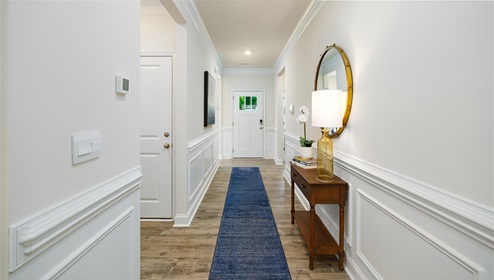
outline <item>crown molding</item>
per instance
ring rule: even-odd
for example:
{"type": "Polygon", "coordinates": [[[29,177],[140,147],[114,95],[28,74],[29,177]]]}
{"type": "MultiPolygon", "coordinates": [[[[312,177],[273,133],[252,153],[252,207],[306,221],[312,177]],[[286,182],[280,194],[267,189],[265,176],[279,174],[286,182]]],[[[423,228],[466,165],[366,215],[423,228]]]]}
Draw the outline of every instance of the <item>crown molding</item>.
{"type": "Polygon", "coordinates": [[[317,14],[320,9],[325,1],[317,0],[312,0],[309,6],[303,16],[298,23],[284,47],[277,60],[273,68],[274,72],[279,72],[283,66],[281,64],[287,54],[293,47],[299,39],[305,30],[317,14]]]}
{"type": "Polygon", "coordinates": [[[216,50],[208,32],[196,5],[195,0],[172,0],[183,15],[185,11],[188,16],[190,20],[194,25],[200,36],[207,47],[213,56],[217,64],[219,69],[223,69],[223,65],[216,50]]]}

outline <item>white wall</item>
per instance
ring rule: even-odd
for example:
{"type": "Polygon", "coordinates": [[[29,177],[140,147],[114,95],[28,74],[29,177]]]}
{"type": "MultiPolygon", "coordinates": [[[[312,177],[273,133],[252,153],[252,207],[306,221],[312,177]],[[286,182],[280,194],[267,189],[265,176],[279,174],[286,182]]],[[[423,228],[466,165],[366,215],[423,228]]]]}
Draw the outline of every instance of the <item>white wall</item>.
{"type": "MultiPolygon", "coordinates": [[[[372,3],[327,3],[294,49],[295,53],[304,52],[314,59],[302,63],[299,57],[291,57],[287,69],[288,95],[300,104],[299,92],[308,92],[304,98],[308,100],[313,81],[314,71],[304,74],[305,70],[316,64],[324,46],[334,42],[343,47],[349,57],[354,77],[354,105],[348,128],[335,145],[338,150],[421,181],[490,207],[494,206],[493,185],[492,84],[492,25],[492,10],[483,6],[493,4],[485,3],[372,3]],[[467,140],[474,141],[476,145],[469,145],[467,140]],[[420,15],[419,24],[414,20],[420,15]],[[293,75],[302,75],[296,80],[293,75]],[[348,16],[354,17],[349,23],[348,16]],[[331,7],[339,10],[331,12],[331,7]],[[468,150],[463,152],[462,147],[468,150]]],[[[288,121],[288,131],[296,133],[292,122],[288,121]]]]}
{"type": "Polygon", "coordinates": [[[8,276],[8,226],[7,212],[8,208],[7,199],[7,186],[5,178],[4,161],[5,145],[6,127],[5,123],[6,119],[4,114],[6,113],[4,90],[5,83],[3,82],[5,73],[4,68],[6,63],[4,63],[4,49],[5,38],[4,40],[6,26],[4,13],[6,13],[5,1],[1,1],[0,4],[0,60],[0,132],[1,130],[0,137],[0,279],[6,279],[8,276]]]}
{"type": "Polygon", "coordinates": [[[202,199],[218,167],[218,136],[221,125],[221,106],[219,97],[222,91],[221,80],[221,68],[209,38],[205,37],[204,27],[199,19],[191,2],[181,1],[175,3],[187,23],[176,25],[176,53],[174,61],[174,130],[175,134],[174,151],[174,171],[176,212],[175,217],[175,226],[189,226],[202,199]],[[216,80],[216,124],[210,127],[204,127],[203,117],[204,107],[204,71],[209,71],[216,80]]]}
{"type": "Polygon", "coordinates": [[[140,30],[141,40],[141,54],[161,54],[166,53],[172,55],[176,48],[176,26],[175,22],[159,1],[152,2],[144,1],[141,4],[141,26],[140,30]]]}
{"type": "Polygon", "coordinates": [[[214,130],[218,130],[219,124],[221,120],[221,116],[218,109],[216,111],[216,118],[215,125],[208,127],[204,127],[204,71],[208,71],[212,75],[216,82],[216,95],[217,99],[216,104],[219,107],[218,97],[221,96],[221,81],[218,74],[213,70],[216,64],[214,58],[199,32],[190,25],[187,35],[188,56],[187,59],[187,70],[188,74],[187,89],[188,104],[187,107],[188,114],[187,123],[187,133],[189,141],[197,138],[214,130]]]}
{"type": "MultiPolygon", "coordinates": [[[[493,275],[493,181],[493,10],[493,2],[331,2],[326,2],[299,40],[280,65],[286,69],[287,104],[309,105],[316,65],[325,46],[334,43],[342,47],[348,56],[353,71],[354,95],[352,112],[347,128],[335,142],[336,172],[350,183],[349,204],[347,210],[346,247],[348,254],[347,269],[357,279],[491,279],[493,275]]],[[[301,126],[295,123],[296,114],[288,115],[287,126],[288,137],[301,135],[301,126]]],[[[337,210],[330,208],[328,216],[334,234],[337,233],[337,210]]],[[[318,138],[318,129],[311,129],[311,136],[318,138]]],[[[296,138],[291,140],[295,148],[296,138]]]]}
{"type": "Polygon", "coordinates": [[[221,122],[221,104],[218,105],[216,124],[211,127],[205,128],[203,124],[204,80],[204,71],[209,71],[217,81],[217,95],[220,96],[221,90],[221,75],[213,70],[217,64],[203,37],[198,30],[196,14],[190,13],[192,3],[178,2],[176,6],[188,23],[177,24],[159,1],[143,1],[141,12],[141,50],[143,55],[173,55],[173,150],[174,218],[175,226],[188,226],[191,222],[200,203],[218,166],[218,128],[221,122]]]}
{"type": "MultiPolygon", "coordinates": [[[[5,48],[7,61],[2,60],[8,75],[8,83],[1,92],[7,103],[6,121],[1,125],[6,131],[5,165],[1,165],[8,189],[8,224],[11,230],[10,254],[27,257],[28,262],[13,266],[11,261],[11,279],[27,279],[31,273],[39,277],[47,275],[67,261],[74,260],[66,269],[67,274],[95,261],[103,262],[107,266],[99,266],[92,272],[114,277],[120,267],[129,267],[133,272],[126,277],[130,279],[139,274],[138,188],[134,185],[127,194],[114,199],[119,203],[102,205],[105,210],[86,219],[66,237],[55,241],[45,242],[55,232],[62,229],[59,225],[44,224],[42,215],[67,215],[63,207],[71,206],[77,215],[97,210],[93,206],[82,203],[80,198],[90,192],[108,190],[112,187],[125,188],[128,182],[123,178],[132,172],[139,176],[139,1],[9,1],[6,17],[7,29],[5,48]],[[71,161],[71,134],[87,130],[97,130],[101,132],[102,151],[99,158],[74,166],[71,161]],[[43,248],[29,255],[22,254],[23,246],[20,242],[26,233],[21,226],[40,223],[51,233],[34,240],[34,244],[42,244],[43,248]],[[120,96],[115,94],[115,77],[118,73],[130,79],[131,94],[120,96]],[[111,263],[100,258],[115,249],[114,240],[128,242],[124,256],[117,258],[111,263]],[[106,235],[98,235],[104,228],[103,224],[109,224],[119,218],[122,211],[132,209],[115,228],[106,230],[106,235]],[[94,245],[76,259],[73,254],[90,243],[94,245]],[[131,226],[124,234],[120,226],[131,226]],[[96,236],[102,237],[95,243],[89,242],[96,236]]],[[[59,217],[61,221],[69,223],[73,217],[59,217]]],[[[77,277],[84,278],[86,274],[82,273],[77,277]]]]}
{"type": "Polygon", "coordinates": [[[254,70],[244,69],[225,69],[223,80],[223,94],[222,98],[223,114],[223,145],[222,150],[223,158],[232,158],[232,151],[233,145],[232,141],[233,133],[232,122],[233,122],[232,99],[232,94],[234,90],[264,90],[265,95],[264,104],[265,111],[264,122],[265,132],[264,155],[265,158],[273,158],[275,153],[276,144],[275,139],[276,117],[275,108],[275,75],[273,71],[269,69],[258,69],[254,70]]]}
{"type": "Polygon", "coordinates": [[[276,137],[276,143],[275,160],[278,165],[283,163],[284,150],[283,152],[284,141],[284,137],[283,124],[285,111],[286,109],[286,114],[290,114],[289,109],[289,105],[284,104],[283,97],[284,92],[285,88],[285,74],[283,69],[278,75],[276,82],[276,87],[275,102],[274,102],[276,117],[275,115],[276,122],[275,126],[277,130],[276,137]],[[283,107],[286,106],[286,108],[283,107]]]}

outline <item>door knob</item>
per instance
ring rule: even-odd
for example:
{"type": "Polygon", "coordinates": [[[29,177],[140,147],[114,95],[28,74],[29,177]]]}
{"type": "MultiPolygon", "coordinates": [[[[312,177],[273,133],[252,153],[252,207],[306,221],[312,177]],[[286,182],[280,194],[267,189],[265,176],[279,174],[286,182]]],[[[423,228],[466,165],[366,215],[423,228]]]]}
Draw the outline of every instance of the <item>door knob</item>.
{"type": "Polygon", "coordinates": [[[170,148],[170,144],[168,143],[166,143],[162,146],[166,149],[169,149],[170,148]]]}
{"type": "Polygon", "coordinates": [[[165,137],[169,137],[171,135],[167,132],[165,132],[164,135],[165,137]]]}

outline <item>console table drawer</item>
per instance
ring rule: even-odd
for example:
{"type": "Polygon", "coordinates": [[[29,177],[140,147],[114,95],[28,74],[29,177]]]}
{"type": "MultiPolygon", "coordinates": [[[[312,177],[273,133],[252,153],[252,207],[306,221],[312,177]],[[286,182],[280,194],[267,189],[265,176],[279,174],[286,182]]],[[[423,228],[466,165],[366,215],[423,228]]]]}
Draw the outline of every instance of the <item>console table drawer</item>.
{"type": "Polygon", "coordinates": [[[292,169],[291,175],[292,179],[294,182],[302,192],[307,199],[309,200],[310,196],[310,192],[311,188],[307,181],[305,181],[303,177],[297,172],[294,172],[292,169]]]}
{"type": "Polygon", "coordinates": [[[346,191],[347,183],[340,179],[341,178],[336,177],[334,181],[330,184],[323,182],[317,180],[315,175],[316,173],[315,169],[301,169],[308,172],[302,173],[299,170],[302,168],[294,169],[298,168],[292,165],[291,170],[291,178],[311,204],[330,204],[334,203],[337,204],[344,201],[346,195],[346,191]]]}

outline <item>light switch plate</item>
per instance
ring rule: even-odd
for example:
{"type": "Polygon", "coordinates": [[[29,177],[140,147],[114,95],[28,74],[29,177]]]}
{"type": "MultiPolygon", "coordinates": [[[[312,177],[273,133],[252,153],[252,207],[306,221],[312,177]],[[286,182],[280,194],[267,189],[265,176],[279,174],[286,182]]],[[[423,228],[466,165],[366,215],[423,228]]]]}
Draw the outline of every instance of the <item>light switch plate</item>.
{"type": "Polygon", "coordinates": [[[72,134],[72,164],[74,165],[96,158],[100,156],[101,152],[101,139],[100,132],[95,130],[96,131],[89,131],[79,132],[72,134]]]}

